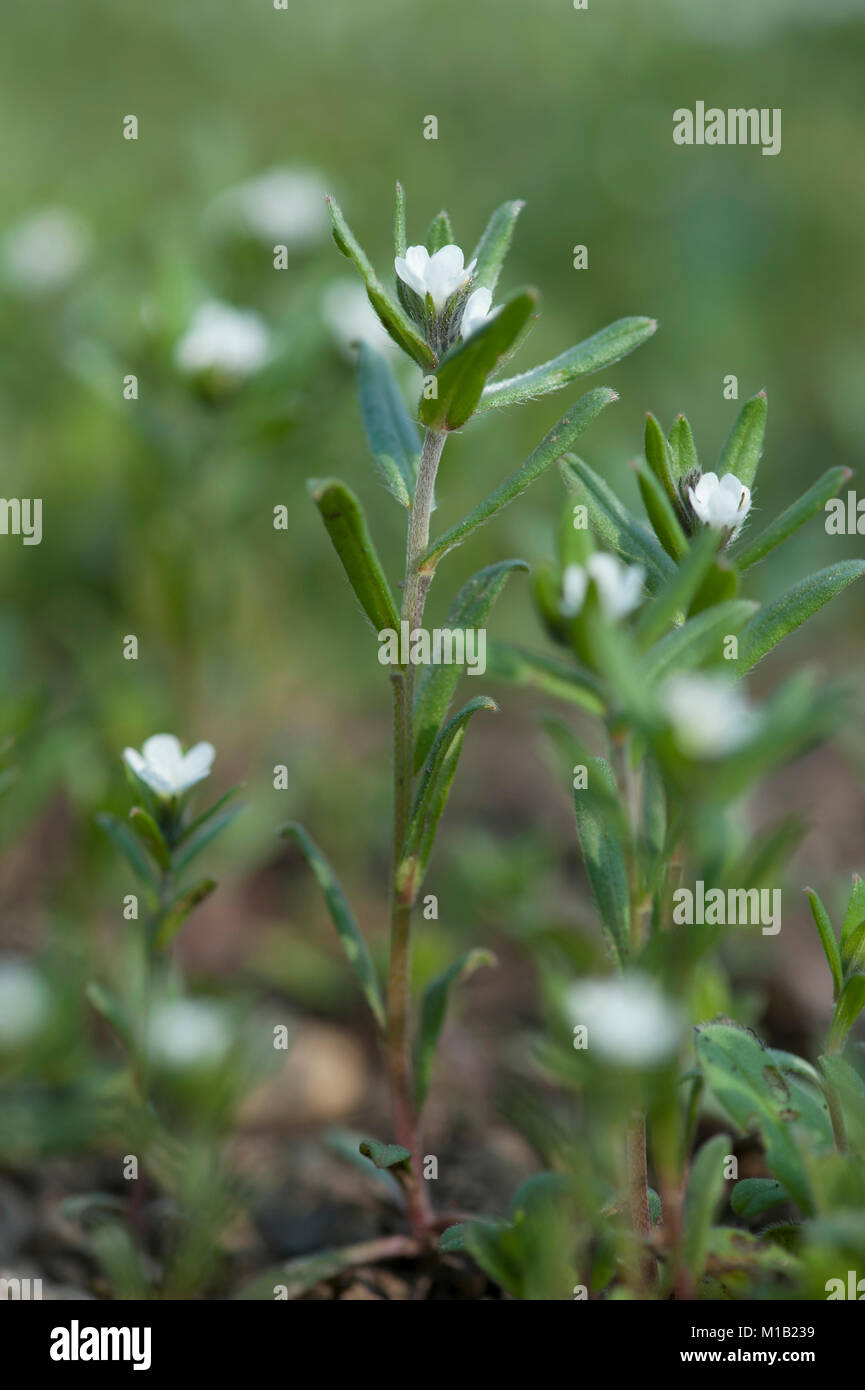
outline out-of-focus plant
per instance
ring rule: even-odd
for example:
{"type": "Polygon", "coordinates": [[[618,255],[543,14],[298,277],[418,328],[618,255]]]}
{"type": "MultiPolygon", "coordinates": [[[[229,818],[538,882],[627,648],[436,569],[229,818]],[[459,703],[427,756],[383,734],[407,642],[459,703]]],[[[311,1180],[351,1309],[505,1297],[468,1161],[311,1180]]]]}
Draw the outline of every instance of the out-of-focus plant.
{"type": "MultiPolygon", "coordinates": [[[[582,1149],[563,1141],[557,1154],[575,1179],[567,1197],[576,1209],[574,1283],[585,1296],[720,1296],[726,1280],[790,1289],[798,1268],[786,1241],[714,1224],[724,1191],[731,1139],[716,1135],[690,1160],[702,1095],[708,1086],[729,1119],[744,1130],[759,1129],[774,1178],[734,1189],[733,1208],[755,1214],[778,1200],[792,1201],[810,1221],[821,1210],[819,1192],[840,1163],[854,1189],[863,1182],[862,1156],[846,1152],[845,1106],[861,1119],[865,1086],[838,1053],[865,999],[861,884],[854,887],[840,948],[818,899],[811,899],[832,970],[838,1003],[821,1068],[764,1046],[747,1030],[726,1020],[706,1023],[729,1005],[714,957],[730,922],[758,927],[772,941],[782,926],[770,892],[765,916],[760,891],[778,872],[801,829],[788,818],[755,835],[742,834],[742,799],[771,772],[828,736],[839,723],[845,693],[799,671],[756,708],[737,683],[785,637],[865,571],[865,562],[847,560],[807,577],[764,606],[743,595],[749,570],[817,513],[851,475],[833,467],[754,539],[744,532],[767,421],[764,392],[744,405],[714,470],[702,471],[688,421],[680,415],[666,437],[654,417],[647,416],[644,459],[635,467],[650,526],[635,518],[601,476],[571,453],[559,465],[568,494],[557,561],[535,575],[535,595],[546,629],[572,656],[562,661],[503,646],[494,649],[492,670],[571,702],[599,720],[607,739],[606,757],[593,754],[564,718],[550,715],[546,724],[573,791],[580,848],[616,979],[550,984],[557,1038],[542,1050],[551,1075],[578,1093],[587,1129],[582,1149]],[[697,1065],[681,1075],[688,1022],[698,1024],[697,1065]],[[660,1191],[648,1187],[648,1154],[660,1191]]],[[[512,1225],[469,1224],[446,1237],[470,1250],[488,1270],[513,1243],[512,1225]]],[[[522,1267],[509,1286],[530,1278],[522,1267]]]]}
{"type": "MultiPolygon", "coordinates": [[[[366,1146],[371,1161],[391,1171],[401,1183],[413,1238],[422,1246],[436,1225],[425,1191],[419,1121],[431,1076],[434,1054],[453,986],[490,958],[487,952],[470,951],[431,983],[413,1019],[410,977],[411,921],[470,720],[477,712],[497,708],[485,695],[471,700],[452,716],[449,711],[464,664],[426,664],[418,676],[412,644],[422,631],[426,597],[442,559],[561,458],[616,393],[603,386],[590,391],[551,429],[527,460],[467,515],[440,536],[429,538],[438,466],[449,435],[475,417],[548,394],[619,360],[649,338],[657,326],[651,318],[624,318],[548,362],[506,379],[501,373],[532,327],[537,299],[535,290],[518,290],[494,305],[493,298],[522,203],[506,202],[493,215],[468,263],[454,240],[448,215],[442,211],[433,221],[424,245],[407,246],[404,192],[396,186],[394,281],[389,289],[379,279],[334,201],[329,202],[336,244],[359,273],[371,305],[391,339],[424,373],[420,399],[412,411],[404,403],[387,359],[365,342],[358,351],[358,385],[366,430],[381,478],[406,517],[406,557],[399,604],[394,598],[357,497],[338,479],[312,480],[308,486],[357,599],[380,641],[391,633],[392,647],[380,646],[377,659],[388,667],[393,699],[393,859],[391,883],[390,958],[384,995],[364,939],[331,865],[302,826],[291,824],[283,831],[305,855],[322,886],[331,915],[382,1036],[387,1055],[396,1144],[366,1146]]],[[[481,628],[512,571],[528,569],[522,560],[505,560],[476,573],[457,593],[447,619],[447,630],[481,628]]]]}

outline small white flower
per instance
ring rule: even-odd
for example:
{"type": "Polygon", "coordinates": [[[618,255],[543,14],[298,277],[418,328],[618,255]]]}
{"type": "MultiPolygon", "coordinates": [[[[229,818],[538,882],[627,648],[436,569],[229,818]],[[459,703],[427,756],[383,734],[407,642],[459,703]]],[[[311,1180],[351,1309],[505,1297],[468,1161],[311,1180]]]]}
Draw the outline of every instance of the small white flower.
{"type": "Polygon", "coordinates": [[[179,740],[172,734],[157,734],[147,739],[140,752],[128,747],[124,750],[123,758],[134,774],[160,796],[178,796],[209,775],[215,754],[215,748],[208,742],[200,742],[184,754],[179,740]]]}
{"type": "Polygon", "coordinates": [[[639,565],[626,565],[616,556],[603,552],[595,552],[588,558],[585,567],[574,564],[564,570],[560,610],[565,617],[574,617],[582,610],[590,580],[595,583],[603,616],[610,621],[618,620],[633,611],[640,604],[646,571],[639,565]]]}
{"type": "Polygon", "coordinates": [[[322,301],[322,311],[325,322],[339,347],[347,357],[355,357],[358,342],[364,343],[381,353],[391,350],[397,351],[396,345],[383,327],[371,305],[364,288],[353,279],[341,278],[330,285],[325,292],[322,301]]]}
{"type": "Polygon", "coordinates": [[[198,308],[188,329],[176,345],[175,359],[182,372],[196,374],[212,370],[231,378],[242,379],[258,371],[267,360],[269,348],[269,333],[266,325],[258,314],[250,310],[239,310],[218,301],[207,301],[198,308]]]}
{"type": "Polygon", "coordinates": [[[662,706],[671,723],[676,744],[686,756],[697,758],[718,758],[734,751],[751,739],[758,721],[743,692],[721,675],[697,672],[672,675],[665,683],[661,692],[662,706]]]}
{"type": "Polygon", "coordinates": [[[50,995],[44,979],[36,969],[25,961],[16,958],[8,957],[0,961],[0,1051],[29,1043],[40,1033],[50,1016],[50,995]]]}
{"type": "Polygon", "coordinates": [[[54,291],[66,285],[80,269],[90,245],[90,233],[84,221],[75,213],[63,207],[49,207],[27,217],[10,228],[4,235],[1,253],[4,278],[12,288],[25,295],[37,295],[54,291]]]}
{"type": "Polygon", "coordinates": [[[687,489],[692,508],[699,521],[717,530],[729,530],[731,540],[737,535],[750,509],[751,503],[751,491],[731,473],[726,473],[719,479],[715,471],[702,474],[695,486],[687,489]]]}
{"type": "Polygon", "coordinates": [[[436,313],[440,313],[451,297],[467,284],[476,264],[476,259],[465,267],[463,250],[455,244],[448,244],[430,256],[424,245],[408,247],[405,257],[396,257],[394,262],[397,275],[424,300],[427,293],[431,295],[436,313]]]}
{"type": "Polygon", "coordinates": [[[329,224],[325,199],[327,189],[318,173],[308,169],[284,167],[270,170],[223,192],[214,202],[213,209],[216,216],[266,244],[282,244],[293,250],[302,250],[321,242],[326,238],[329,224]]]}
{"type": "Polygon", "coordinates": [[[486,288],[478,288],[471,293],[466,302],[461,320],[460,335],[464,340],[485,323],[491,314],[492,292],[486,288]]]}
{"type": "Polygon", "coordinates": [[[153,1012],[149,1020],[147,1032],[149,1054],[154,1064],[166,1070],[178,1072],[218,1066],[224,1059],[231,1045],[232,1034],[224,1008],[217,1003],[200,999],[181,999],[159,1005],[153,1012]]]}
{"type": "Polygon", "coordinates": [[[616,977],[581,981],[570,988],[566,997],[567,1013],[572,1024],[587,1026],[587,1053],[615,1064],[628,1067],[651,1067],[674,1057],[682,1039],[682,1020],[678,1009],[664,996],[650,977],[636,973],[616,977]]]}

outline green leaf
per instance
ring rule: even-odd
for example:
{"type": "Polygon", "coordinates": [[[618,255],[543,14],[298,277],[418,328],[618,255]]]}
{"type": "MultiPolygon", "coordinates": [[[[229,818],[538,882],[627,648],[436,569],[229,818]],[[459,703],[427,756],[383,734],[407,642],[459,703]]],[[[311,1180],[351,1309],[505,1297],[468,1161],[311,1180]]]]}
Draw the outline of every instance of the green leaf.
{"type": "Polygon", "coordinates": [[[394,237],[394,256],[404,257],[407,247],[405,194],[403,187],[398,180],[395,185],[394,237]]]}
{"type": "Polygon", "coordinates": [[[401,1146],[394,1144],[387,1144],[374,1140],[365,1140],[360,1143],[359,1148],[360,1153],[371,1160],[377,1169],[386,1170],[407,1167],[411,1159],[411,1151],[401,1146]]]}
{"type": "Polygon", "coordinates": [[[762,451],[767,417],[767,399],[765,391],[761,391],[758,395],[746,402],[733,426],[723,447],[717,468],[719,477],[728,472],[735,475],[740,482],[750,488],[754,480],[762,451]]]}
{"type": "Polygon", "coordinates": [[[467,1223],[463,1222],[447,1227],[442,1233],[439,1240],[439,1250],[443,1253],[462,1253],[466,1248],[466,1237],[467,1223]]]}
{"type": "MultiPolygon", "coordinates": [[[[429,664],[424,669],[418,688],[415,704],[415,773],[420,770],[434,741],[460,678],[466,668],[465,664],[450,663],[429,664]]],[[[529,571],[526,561],[511,559],[484,568],[471,577],[459,591],[447,615],[444,629],[464,631],[481,628],[513,570],[529,571]]]]}
{"type": "Polygon", "coordinates": [[[804,494],[778,517],[756,538],[735,557],[736,563],[740,570],[748,569],[761,560],[823,508],[827,500],[835,495],[842,484],[853,475],[850,469],[838,466],[829,470],[804,494]]]}
{"type": "Polygon", "coordinates": [[[96,822],[106,833],[120,850],[140,879],[152,887],[157,887],[158,879],[151,864],[146,855],[139,840],[130,828],[110,813],[103,812],[96,815],[96,822]]]}
{"type": "Polygon", "coordinates": [[[428,1092],[437,1044],[446,1018],[452,986],[467,981],[481,966],[492,966],[498,964],[495,955],[487,950],[475,949],[467,952],[431,982],[424,993],[421,1005],[414,1064],[415,1090],[415,1111],[420,1114],[428,1092]]]}
{"type": "Polygon", "coordinates": [[[385,1028],[385,1013],[376,972],[365,941],[340,884],[329,862],[303,827],[294,821],[281,828],[280,836],[294,842],[306,859],[323,892],[330,915],[350,964],[354,970],[373,1015],[381,1028],[385,1028]]]}
{"type": "Polygon", "coordinates": [[[821,1056],[819,1061],[830,1085],[834,1087],[841,1106],[845,1130],[854,1152],[859,1155],[865,1153],[865,1084],[856,1069],[839,1054],[821,1056]]]}
{"type": "Polygon", "coordinates": [[[358,498],[337,479],[312,479],[306,485],[322,516],[326,528],[352,587],[375,632],[387,629],[399,631],[398,613],[372,540],[358,498]]]}
{"type": "Polygon", "coordinates": [[[137,806],[130,809],[130,822],[136,834],[162,869],[168,871],[171,867],[171,856],[163,834],[153,817],[145,810],[137,806]]]}
{"type": "Polygon", "coordinates": [[[671,507],[677,506],[676,470],[676,462],[672,448],[665,438],[657,420],[651,413],[647,413],[645,431],[645,455],[648,466],[657,483],[663,488],[664,494],[671,507]]]}
{"type": "Polygon", "coordinates": [[[704,1274],[708,1252],[710,1232],[724,1193],[725,1185],[724,1166],[726,1157],[730,1151],[730,1136],[719,1133],[703,1145],[694,1160],[687,1187],[684,1220],[684,1260],[696,1284],[704,1274]]]}
{"type": "Polygon", "coordinates": [[[475,411],[487,378],[516,339],[533,310],[537,300],[536,291],[526,290],[517,293],[464,340],[443,358],[435,374],[436,396],[422,397],[419,407],[419,417],[423,424],[434,430],[452,430],[460,428],[475,411]]]}
{"type": "Polygon", "coordinates": [[[407,410],[387,359],[362,342],[358,357],[358,386],[366,432],[381,475],[388,489],[404,507],[409,508],[416,488],[420,443],[417,428],[407,410]]]}
{"type": "Polygon", "coordinates": [[[495,290],[503,263],[508,251],[517,219],[524,205],[523,200],[504,202],[493,214],[471,258],[477,261],[472,283],[473,288],[487,287],[491,292],[495,290]]]}
{"type": "Polygon", "coordinates": [[[694,668],[713,658],[717,662],[721,660],[723,639],[740,631],[754,613],[757,605],[749,600],[733,600],[702,612],[668,634],[653,646],[646,656],[644,666],[647,682],[659,682],[675,671],[694,668]]]}
{"type": "Polygon", "coordinates": [[[93,1007],[104,1017],[127,1048],[131,1050],[134,1042],[133,1031],[122,1005],[115,995],[97,981],[89,981],[86,987],[86,996],[93,1007]]]}
{"type": "Polygon", "coordinates": [[[480,709],[497,712],[498,706],[488,697],[480,695],[464,706],[437,735],[422,772],[396,874],[397,889],[406,901],[413,902],[421,884],[432,849],[438,822],[444,810],[459,759],[467,723],[480,709]]]}
{"type": "Polygon", "coordinates": [[[204,812],[185,827],[175,842],[175,848],[179,847],[189,840],[205,825],[214,817],[219,810],[243,788],[244,784],[240,783],[232,787],[220,797],[204,812]]]}
{"type": "Polygon", "coordinates": [[[503,680],[537,690],[548,696],[560,699],[596,715],[604,714],[605,705],[597,679],[590,673],[572,663],[567,663],[548,656],[531,653],[512,645],[494,642],[487,644],[487,674],[490,678],[503,680]]]}
{"type": "Polygon", "coordinates": [[[824,952],[831,971],[833,983],[833,999],[837,1000],[843,987],[843,972],[840,952],[834,929],[828,914],[818,894],[809,888],[806,889],[812,915],[817,926],[824,952]]]}
{"type": "Polygon", "coordinates": [[[713,563],[719,542],[718,534],[705,527],[692,542],[676,571],[657,592],[652,601],[643,605],[635,622],[635,635],[645,649],[665,634],[671,624],[682,621],[713,563]]]}
{"type": "Polygon", "coordinates": [[[402,308],[389,297],[374,271],[371,264],[347,224],[339,207],[333,198],[328,197],[327,201],[332,222],[334,239],[340,251],[354,263],[364,281],[369,299],[383,325],[395,342],[423,368],[428,369],[435,365],[435,356],[426,341],[418,332],[402,308]]]}
{"type": "Polygon", "coordinates": [[[754,666],[791,632],[800,626],[828,602],[865,573],[865,561],[848,560],[839,562],[812,575],[801,581],[776,601],[757,612],[741,633],[739,643],[739,658],[735,664],[739,672],[743,674],[754,666]]]}
{"type": "Polygon", "coordinates": [[[669,442],[673,458],[675,477],[684,477],[694,470],[699,470],[699,459],[691,427],[686,417],[681,413],[674,422],[670,432],[669,442]]]}
{"type": "Polygon", "coordinates": [[[210,843],[245,809],[241,806],[230,808],[207,822],[194,837],[185,841],[187,849],[174,860],[173,868],[180,874],[201,852],[210,843]]]}
{"type": "Polygon", "coordinates": [[[687,553],[688,543],[674,508],[658,479],[642,465],[636,465],[639,489],[646,511],[655,534],[670,557],[677,562],[687,553]]]}
{"type": "Polygon", "coordinates": [[[515,403],[522,403],[564,388],[578,377],[605,369],[631,353],[655,332],[657,325],[655,320],[643,317],[632,317],[619,320],[551,360],[515,377],[487,384],[478,407],[479,412],[515,403]]]}
{"type": "Polygon", "coordinates": [[[618,399],[616,393],[606,388],[595,388],[579,400],[545,437],[525,462],[460,522],[432,543],[422,558],[422,569],[432,571],[441,557],[466,539],[470,534],[523,492],[568,450],[604,407],[618,399]]]}
{"type": "Polygon", "coordinates": [[[757,1127],[762,1136],[770,1169],[806,1214],[813,1211],[811,1188],[800,1146],[804,1139],[819,1152],[832,1150],[833,1136],[826,1103],[818,1088],[790,1071],[748,1030],[726,1023],[714,1023],[697,1028],[697,1057],[707,1085],[736,1124],[746,1133],[757,1127]]]}
{"type": "Polygon", "coordinates": [[[778,1204],[792,1200],[789,1193],[778,1180],[767,1178],[749,1178],[737,1182],[731,1194],[731,1205],[734,1212],[744,1219],[749,1220],[759,1216],[778,1204]]]}
{"type": "Polygon", "coordinates": [[[157,920],[153,937],[153,947],[157,950],[163,950],[171,943],[192,911],[214,891],[217,885],[213,878],[204,878],[193,887],[180,895],[165,914],[160,916],[157,920]]]}
{"type": "Polygon", "coordinates": [[[610,807],[619,804],[615,779],[608,763],[603,758],[591,758],[588,763],[588,793],[574,789],[574,800],[578,834],[584,863],[600,918],[610,941],[617,964],[624,964],[628,956],[630,940],[630,902],[625,855],[618,818],[610,807]],[[611,804],[603,804],[605,795],[611,804]]]}
{"type": "Polygon", "coordinates": [[[841,941],[843,946],[852,932],[865,920],[865,881],[857,874],[853,874],[851,891],[848,901],[842,926],[841,941]]]}
{"type": "Polygon", "coordinates": [[[865,973],[858,973],[849,976],[840,993],[827,1039],[826,1050],[830,1053],[841,1050],[848,1033],[865,1006],[865,973]]]}
{"type": "Polygon", "coordinates": [[[585,502],[592,525],[600,538],[623,558],[643,565],[647,573],[647,585],[653,593],[675,574],[675,565],[653,534],[638,522],[620,501],[608,484],[581,459],[569,453],[562,463],[561,472],[565,485],[585,502]]]}
{"type": "Polygon", "coordinates": [[[434,218],[428,230],[426,238],[426,248],[431,256],[447,245],[453,244],[454,239],[449,217],[447,212],[442,210],[434,218]]]}

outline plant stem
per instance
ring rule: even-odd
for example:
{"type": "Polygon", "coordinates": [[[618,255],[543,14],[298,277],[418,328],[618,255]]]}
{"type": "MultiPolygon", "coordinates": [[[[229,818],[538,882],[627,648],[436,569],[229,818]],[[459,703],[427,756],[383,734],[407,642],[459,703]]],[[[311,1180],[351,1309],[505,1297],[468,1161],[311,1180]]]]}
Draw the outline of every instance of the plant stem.
{"type": "MultiPolygon", "coordinates": [[[[628,1122],[626,1140],[629,1204],[631,1222],[635,1237],[642,1247],[651,1234],[651,1221],[648,1202],[647,1179],[646,1122],[644,1114],[634,1114],[628,1122]]],[[[654,1260],[650,1253],[641,1249],[638,1254],[639,1285],[641,1289],[650,1288],[654,1282],[655,1273],[654,1260]]]]}
{"type": "MultiPolygon", "coordinates": [[[[422,1238],[427,1233],[431,1218],[422,1175],[422,1156],[413,1096],[410,1021],[411,912],[415,890],[414,884],[400,890],[396,880],[411,809],[414,772],[414,666],[410,663],[392,673],[394,762],[393,865],[391,897],[391,935],[387,990],[387,1050],[396,1140],[412,1152],[412,1181],[407,1186],[408,1212],[413,1232],[422,1238]]],[[[429,429],[426,434],[419,465],[417,486],[409,518],[401,620],[408,622],[410,632],[420,626],[431,575],[420,573],[420,560],[427,547],[436,473],[447,435],[429,429]]]]}

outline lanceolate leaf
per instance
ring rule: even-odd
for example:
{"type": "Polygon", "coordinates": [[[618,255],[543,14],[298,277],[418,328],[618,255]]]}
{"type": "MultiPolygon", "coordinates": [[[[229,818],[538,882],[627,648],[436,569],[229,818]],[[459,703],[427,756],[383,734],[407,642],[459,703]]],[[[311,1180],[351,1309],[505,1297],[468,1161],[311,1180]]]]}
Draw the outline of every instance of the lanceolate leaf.
{"type": "Polygon", "coordinates": [[[220,814],[209,819],[193,837],[185,841],[185,850],[174,860],[174,868],[179,873],[188,866],[196,856],[242,812],[244,806],[236,806],[228,809],[220,814]]]}
{"type": "Polygon", "coordinates": [[[801,581],[777,600],[759,611],[740,634],[738,668],[741,673],[748,671],[791,632],[797,628],[852,582],[865,574],[865,561],[846,560],[824,569],[801,581]]]}
{"type": "Polygon", "coordinates": [[[687,552],[687,541],[677,516],[666,492],[654,474],[639,464],[637,468],[639,490],[651,524],[656,536],[669,556],[677,563],[687,552]]]}
{"type": "Polygon", "coordinates": [[[846,1036],[865,1006],[865,973],[852,975],[847,979],[838,1000],[827,1040],[827,1052],[831,1053],[842,1049],[846,1036]]]}
{"type": "Polygon", "coordinates": [[[865,881],[857,874],[853,874],[851,893],[846,906],[841,935],[842,944],[845,944],[850,935],[865,919],[865,881]]]}
{"type": "Polygon", "coordinates": [[[444,810],[458,762],[467,723],[478,710],[498,711],[495,701],[481,695],[469,702],[439,733],[428,756],[416,795],[396,877],[397,889],[413,902],[421,883],[432,849],[438,822],[444,810]]]}
{"type": "Polygon", "coordinates": [[[680,413],[670,431],[669,441],[677,477],[683,477],[692,471],[699,468],[699,459],[691,427],[686,417],[680,413]]]}
{"type": "Polygon", "coordinates": [[[709,609],[690,619],[658,642],[647,655],[645,662],[646,678],[651,681],[660,681],[675,670],[692,668],[708,661],[721,662],[724,636],[738,633],[755,611],[756,603],[745,600],[733,600],[709,609]]]}
{"type": "Polygon", "coordinates": [[[496,958],[489,950],[475,949],[465,954],[431,982],[424,993],[421,1005],[415,1059],[415,1110],[419,1113],[423,1106],[429,1087],[436,1048],[445,1021],[452,987],[456,984],[466,981],[480,966],[497,964],[496,958]]]}
{"type": "Polygon", "coordinates": [[[505,202],[494,212],[472,256],[477,262],[473,278],[473,288],[484,287],[494,291],[511,241],[516,221],[524,205],[522,200],[505,202]]]}
{"type": "Polygon", "coordinates": [[[407,410],[388,362],[366,344],[361,343],[358,360],[358,385],[364,421],[368,438],[383,478],[390,491],[405,508],[410,507],[416,486],[420,445],[418,431],[407,410]]]}
{"type": "Polygon", "coordinates": [[[150,814],[142,808],[136,806],[130,810],[130,821],[136,833],[142,842],[150,851],[156,861],[162,869],[167,870],[171,868],[171,856],[163,834],[156,822],[150,814]]]}
{"type": "Polygon", "coordinates": [[[156,950],[163,950],[169,945],[193,910],[216,889],[216,882],[211,878],[204,878],[196,885],[181,895],[158,921],[153,939],[153,945],[156,950]]]}
{"type": "Polygon", "coordinates": [[[677,466],[672,447],[665,438],[658,422],[654,416],[647,412],[645,434],[645,454],[647,463],[654,477],[661,486],[670,505],[675,507],[677,498],[676,488],[677,466]]]}
{"type": "Polygon", "coordinates": [[[725,1182],[724,1167],[725,1157],[730,1151],[730,1137],[720,1133],[704,1144],[695,1158],[688,1182],[685,1207],[684,1230],[684,1259],[695,1283],[699,1283],[704,1273],[709,1246],[709,1234],[724,1193],[725,1182]]]}
{"type": "Polygon", "coordinates": [[[641,643],[646,647],[663,635],[671,625],[687,612],[695,595],[702,585],[711,566],[719,543],[718,535],[709,528],[705,528],[692,542],[686,555],[675,572],[650,602],[643,605],[635,625],[636,634],[641,643]]]}
{"type": "Polygon", "coordinates": [[[398,180],[395,187],[394,238],[394,256],[404,256],[407,248],[405,195],[403,187],[398,180]]]}
{"type": "Polygon", "coordinates": [[[535,654],[509,644],[491,642],[487,649],[487,676],[535,689],[549,696],[563,700],[596,715],[603,715],[605,707],[599,683],[592,674],[574,665],[548,656],[535,654]]]}
{"type": "Polygon", "coordinates": [[[723,447],[717,468],[719,477],[728,472],[735,475],[739,481],[750,488],[754,479],[762,451],[767,415],[767,400],[765,392],[761,391],[758,395],[745,403],[723,447]]]}
{"type": "Polygon", "coordinates": [[[791,1200],[790,1195],[778,1180],[767,1178],[751,1178],[738,1181],[731,1194],[731,1205],[734,1212],[745,1219],[752,1219],[781,1203],[791,1200]]]}
{"type": "Polygon", "coordinates": [[[401,307],[390,298],[376,275],[366,255],[350,230],[339,207],[331,197],[327,199],[333,226],[334,239],[341,252],[353,262],[363,278],[370,301],[384,326],[394,341],[421,366],[428,369],[435,365],[435,358],[432,350],[416,329],[401,307]]]}
{"type": "Polygon", "coordinates": [[[851,470],[844,467],[836,467],[829,470],[804,494],[778,517],[757,537],[753,540],[735,557],[737,566],[742,570],[749,568],[761,560],[823,508],[825,504],[852,475],[851,470]]]}
{"type": "Polygon", "coordinates": [[[830,918],[819,896],[812,889],[806,889],[812,915],[817,926],[823,948],[833,978],[833,998],[837,1000],[843,987],[843,971],[839,947],[830,918]]]}
{"type": "Polygon", "coordinates": [[[427,233],[426,246],[428,251],[431,256],[445,246],[453,243],[453,234],[449,217],[446,211],[442,210],[434,218],[427,233]]]}
{"type": "Polygon", "coordinates": [[[175,848],[184,844],[214,817],[242,788],[244,784],[240,783],[232,787],[212,804],[207,810],[185,827],[183,831],[176,840],[175,848]]]}
{"type": "Polygon", "coordinates": [[[602,758],[591,758],[588,763],[588,791],[598,793],[587,798],[586,793],[575,789],[574,797],[577,826],[583,859],[601,921],[610,940],[618,963],[624,964],[628,956],[630,937],[630,904],[625,856],[616,816],[600,798],[607,796],[612,800],[616,798],[615,780],[608,763],[602,758]]]}
{"type": "Polygon", "coordinates": [[[487,378],[516,339],[533,310],[537,297],[535,291],[522,291],[515,295],[480,327],[444,357],[436,373],[437,393],[435,397],[422,397],[419,408],[419,418],[427,427],[438,430],[451,430],[460,428],[474,412],[487,378]]]}
{"type": "Polygon", "coordinates": [[[376,1021],[383,1029],[385,1025],[385,1013],[376,972],[365,941],[340,884],[329,862],[303,827],[295,821],[284,826],[280,834],[294,843],[305,857],[323,892],[330,915],[349,961],[353,968],[376,1021]]]}
{"type": "Polygon", "coordinates": [[[351,585],[366,615],[376,632],[386,629],[399,630],[399,617],[358,500],[344,484],[335,479],[312,480],[308,484],[309,491],[318,508],[351,585]]]}
{"type": "Polygon", "coordinates": [[[545,437],[525,462],[466,517],[431,544],[422,559],[422,569],[429,571],[434,569],[439,559],[524,491],[566,452],[605,406],[618,399],[616,393],[607,388],[595,388],[580,399],[553,429],[545,437]]]}
{"type": "MultiPolygon", "coordinates": [[[[415,708],[415,772],[422,767],[449,706],[458,681],[466,668],[465,663],[441,663],[426,666],[418,686],[415,708]]],[[[525,560],[511,559],[489,566],[472,576],[457,594],[445,621],[445,629],[460,632],[481,629],[510,575],[516,570],[528,571],[529,567],[525,560]]]]}
{"type": "Polygon", "coordinates": [[[567,487],[585,501],[591,522],[599,537],[623,558],[643,565],[647,573],[647,585],[652,593],[675,574],[675,565],[652,533],[639,523],[619,500],[608,484],[581,459],[569,453],[560,469],[567,487]]]}
{"type": "Polygon", "coordinates": [[[95,820],[121,851],[135,872],[144,882],[154,888],[157,883],[157,876],[139,840],[130,828],[109,813],[100,813],[95,820]]]}
{"type": "Polygon", "coordinates": [[[386,1144],[373,1140],[365,1140],[359,1146],[360,1153],[372,1161],[378,1169],[385,1170],[407,1166],[411,1158],[411,1151],[401,1146],[393,1144],[386,1144]]]}
{"type": "Polygon", "coordinates": [[[485,389],[478,407],[479,412],[514,403],[521,403],[563,388],[580,376],[603,370],[629,354],[655,333],[657,325],[655,319],[632,317],[619,320],[553,359],[518,376],[489,384],[485,389]]]}

